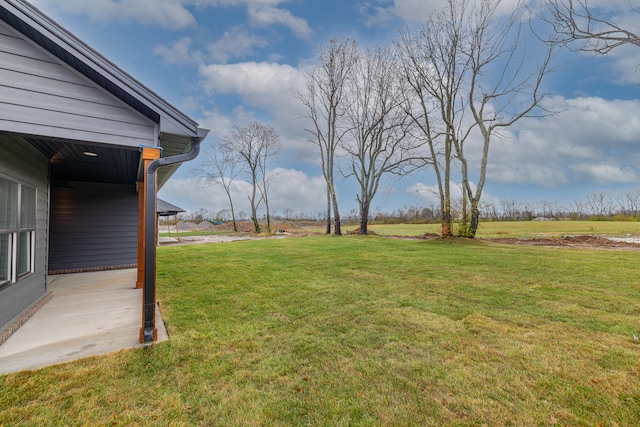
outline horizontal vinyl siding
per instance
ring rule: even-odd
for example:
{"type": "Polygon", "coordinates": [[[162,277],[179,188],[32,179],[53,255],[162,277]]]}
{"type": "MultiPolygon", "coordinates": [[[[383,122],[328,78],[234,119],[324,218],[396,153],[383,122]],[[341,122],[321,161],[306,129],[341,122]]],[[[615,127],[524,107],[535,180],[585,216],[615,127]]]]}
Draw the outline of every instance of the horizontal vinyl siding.
{"type": "Polygon", "coordinates": [[[155,145],[156,124],[106,92],[93,83],[21,37],[4,23],[0,22],[0,101],[3,111],[0,117],[0,130],[27,134],[130,146],[155,145]]]}
{"type": "Polygon", "coordinates": [[[133,265],[137,263],[137,229],[138,225],[137,206],[137,197],[134,185],[107,184],[72,182],[52,182],[51,201],[50,251],[49,272],[89,270],[133,265]]]}
{"type": "Polygon", "coordinates": [[[36,246],[35,255],[35,272],[21,280],[0,290],[0,330],[13,318],[22,312],[46,292],[46,284],[48,200],[48,160],[21,138],[0,135],[0,173],[6,177],[37,188],[36,246]]]}

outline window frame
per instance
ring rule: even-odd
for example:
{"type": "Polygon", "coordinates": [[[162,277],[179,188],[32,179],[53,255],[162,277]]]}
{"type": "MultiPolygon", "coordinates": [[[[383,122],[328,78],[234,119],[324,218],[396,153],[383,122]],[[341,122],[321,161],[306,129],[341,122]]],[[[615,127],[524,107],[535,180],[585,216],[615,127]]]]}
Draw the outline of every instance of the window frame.
{"type": "Polygon", "coordinates": [[[4,268],[2,272],[4,277],[0,279],[0,290],[19,282],[35,273],[35,253],[37,220],[38,188],[8,176],[0,174],[0,180],[4,181],[17,186],[16,194],[14,201],[11,194],[8,195],[4,214],[7,219],[4,224],[0,224],[0,235],[5,236],[0,242],[4,247],[0,249],[0,268],[4,268]],[[26,197],[32,199],[27,202],[26,197]]]}

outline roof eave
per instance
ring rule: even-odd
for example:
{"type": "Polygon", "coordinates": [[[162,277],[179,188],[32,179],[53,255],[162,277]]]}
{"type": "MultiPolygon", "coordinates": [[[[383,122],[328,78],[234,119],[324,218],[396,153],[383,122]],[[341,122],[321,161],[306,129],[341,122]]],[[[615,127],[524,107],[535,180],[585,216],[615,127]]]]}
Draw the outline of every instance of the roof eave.
{"type": "Polygon", "coordinates": [[[209,132],[198,127],[198,123],[194,121],[144,85],[61,26],[32,5],[21,0],[0,0],[0,6],[38,33],[40,37],[30,34],[23,28],[14,27],[35,42],[92,80],[97,81],[87,74],[86,70],[80,69],[82,64],[120,88],[122,92],[119,97],[119,90],[113,89],[112,93],[133,107],[137,109],[132,100],[123,99],[127,93],[152,110],[158,115],[153,119],[160,124],[160,132],[165,132],[192,137],[196,137],[209,132]],[[68,55],[64,55],[47,42],[52,43],[68,55]],[[166,130],[161,129],[164,125],[166,130]]]}

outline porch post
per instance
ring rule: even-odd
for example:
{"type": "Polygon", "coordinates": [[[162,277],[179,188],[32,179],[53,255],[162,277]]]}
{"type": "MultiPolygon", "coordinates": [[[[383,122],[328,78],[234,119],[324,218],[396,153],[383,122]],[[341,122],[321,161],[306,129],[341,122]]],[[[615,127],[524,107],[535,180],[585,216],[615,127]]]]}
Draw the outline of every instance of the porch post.
{"type": "Polygon", "coordinates": [[[155,299],[156,283],[156,240],[158,222],[157,217],[157,174],[158,168],[192,160],[198,156],[202,140],[206,137],[208,131],[197,130],[199,135],[191,138],[191,148],[189,152],[157,159],[150,162],[146,171],[145,186],[146,195],[145,206],[145,221],[146,225],[145,246],[143,300],[143,320],[140,335],[140,342],[148,342],[157,340],[157,331],[155,327],[155,315],[156,303],[155,299]],[[149,232],[153,228],[154,233],[149,232]]]}
{"type": "Polygon", "coordinates": [[[140,160],[141,178],[138,182],[138,248],[136,289],[142,289],[144,285],[145,237],[146,233],[145,214],[145,202],[146,188],[145,184],[146,178],[146,171],[148,166],[151,161],[160,158],[161,151],[159,148],[143,147],[140,160]]]}
{"type": "MultiPolygon", "coordinates": [[[[146,269],[149,268],[146,261],[146,248],[148,244],[147,233],[153,233],[155,241],[157,222],[156,220],[154,230],[150,230],[151,225],[147,223],[147,211],[150,205],[147,201],[147,196],[155,198],[156,194],[148,194],[148,175],[146,172],[149,164],[153,161],[161,157],[161,148],[143,147],[141,155],[142,179],[138,186],[138,275],[136,284],[136,288],[142,288],[142,303],[141,326],[139,338],[140,343],[145,343],[145,319],[150,316],[145,313],[146,302],[149,290],[145,286],[146,269]]],[[[153,319],[153,341],[157,336],[157,331],[155,328],[155,313],[151,315],[153,319]]],[[[157,188],[154,181],[152,188],[157,188]]],[[[156,218],[156,213],[152,212],[153,217],[156,218]]],[[[155,173],[152,179],[157,180],[155,173]]],[[[152,207],[157,205],[153,202],[152,207]]],[[[155,300],[154,302],[154,311],[155,309],[155,300]]],[[[153,296],[154,301],[156,296],[153,296]]],[[[155,251],[155,244],[153,249],[155,251]]],[[[152,268],[155,268],[155,264],[152,268]]]]}

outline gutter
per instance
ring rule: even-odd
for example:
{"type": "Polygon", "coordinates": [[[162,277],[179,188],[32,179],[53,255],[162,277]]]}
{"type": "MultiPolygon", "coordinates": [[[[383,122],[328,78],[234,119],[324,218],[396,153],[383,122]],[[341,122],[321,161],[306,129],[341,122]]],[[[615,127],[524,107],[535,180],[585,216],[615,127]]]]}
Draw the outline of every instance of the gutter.
{"type": "Polygon", "coordinates": [[[195,159],[199,153],[201,141],[205,139],[208,132],[198,132],[198,136],[191,138],[191,148],[189,152],[177,155],[153,160],[147,167],[145,181],[145,192],[146,196],[145,205],[145,250],[143,296],[143,342],[150,342],[155,340],[156,276],[156,234],[157,186],[157,170],[161,167],[189,161],[195,159]]]}

